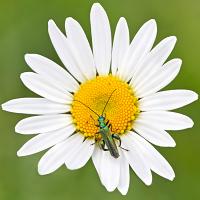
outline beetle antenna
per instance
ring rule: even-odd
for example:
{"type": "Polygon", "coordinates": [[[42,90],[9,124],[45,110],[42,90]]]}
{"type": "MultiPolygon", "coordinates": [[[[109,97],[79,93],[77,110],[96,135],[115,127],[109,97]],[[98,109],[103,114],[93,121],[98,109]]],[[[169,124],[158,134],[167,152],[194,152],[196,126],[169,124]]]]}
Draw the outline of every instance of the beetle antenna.
{"type": "Polygon", "coordinates": [[[78,100],[73,100],[79,102],[80,103],[89,109],[99,117],[100,117],[98,113],[97,113],[88,106],[82,102],[78,100]]]}
{"type": "Polygon", "coordinates": [[[102,112],[102,116],[108,103],[112,95],[117,89],[113,90],[106,103],[102,112]]]}

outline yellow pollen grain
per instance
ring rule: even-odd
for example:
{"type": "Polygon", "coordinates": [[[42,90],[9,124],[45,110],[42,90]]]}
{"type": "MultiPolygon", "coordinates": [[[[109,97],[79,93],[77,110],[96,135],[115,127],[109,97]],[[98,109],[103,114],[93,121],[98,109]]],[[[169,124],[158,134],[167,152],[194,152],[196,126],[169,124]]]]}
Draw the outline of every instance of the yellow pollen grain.
{"type": "Polygon", "coordinates": [[[100,129],[95,125],[98,125],[98,117],[94,112],[96,112],[99,115],[101,115],[105,105],[112,92],[113,93],[110,99],[104,112],[106,118],[112,126],[112,131],[117,134],[122,134],[131,129],[133,122],[139,113],[140,112],[137,105],[138,99],[134,96],[134,92],[127,83],[112,75],[106,76],[99,76],[80,85],[79,89],[74,95],[74,99],[72,105],[71,112],[73,117],[73,121],[76,125],[77,130],[78,130],[86,137],[93,137],[100,138],[100,135],[97,133],[100,129]],[[94,111],[93,113],[89,108],[90,108],[94,111]],[[86,106],[82,105],[85,104],[86,106]]]}

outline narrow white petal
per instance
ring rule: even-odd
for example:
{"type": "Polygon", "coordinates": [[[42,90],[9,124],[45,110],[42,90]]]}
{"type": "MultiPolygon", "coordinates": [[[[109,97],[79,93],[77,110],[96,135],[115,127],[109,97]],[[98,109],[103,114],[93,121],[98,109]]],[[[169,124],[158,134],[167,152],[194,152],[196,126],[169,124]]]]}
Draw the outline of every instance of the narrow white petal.
{"type": "Polygon", "coordinates": [[[143,98],[139,101],[139,104],[140,110],[144,111],[157,110],[171,110],[182,107],[193,102],[194,101],[198,99],[198,94],[195,93],[195,92],[188,90],[169,90],[167,91],[162,91],[143,98]]]}
{"type": "Polygon", "coordinates": [[[53,131],[46,133],[37,135],[24,144],[17,153],[18,156],[25,156],[37,153],[46,149],[64,140],[69,136],[75,131],[75,129],[74,125],[69,125],[69,126],[53,131]]]}
{"type": "Polygon", "coordinates": [[[148,163],[145,162],[145,160],[141,154],[140,150],[138,148],[138,144],[130,139],[129,133],[123,137],[123,143],[122,143],[125,148],[129,150],[128,151],[124,151],[124,153],[128,162],[133,170],[140,179],[147,185],[151,185],[152,181],[152,176],[150,168],[148,164],[148,163]]]}
{"type": "Polygon", "coordinates": [[[97,71],[100,75],[106,75],[109,73],[111,58],[111,33],[109,21],[106,13],[102,6],[98,3],[96,3],[92,5],[90,16],[91,26],[92,42],[94,58],[97,71]]]}
{"type": "Polygon", "coordinates": [[[34,71],[39,74],[43,76],[48,77],[49,80],[55,84],[57,84],[61,90],[62,88],[65,92],[66,90],[72,92],[76,91],[79,87],[79,85],[77,81],[65,70],[60,66],[54,62],[47,58],[40,55],[34,54],[26,54],[25,57],[26,62],[32,69],[34,71]]]}
{"type": "Polygon", "coordinates": [[[112,67],[111,65],[112,74],[115,75],[117,71],[118,68],[122,65],[122,61],[125,54],[129,46],[129,31],[127,23],[125,18],[121,17],[116,27],[113,44],[112,55],[112,67]]]}
{"type": "Polygon", "coordinates": [[[120,67],[119,65],[119,75],[124,78],[125,78],[126,81],[130,80],[130,79],[133,75],[136,69],[137,64],[139,64],[142,59],[149,53],[152,47],[156,37],[157,32],[157,28],[155,20],[151,19],[144,24],[137,33],[132,41],[128,50],[121,65],[120,67]]]}
{"type": "Polygon", "coordinates": [[[137,141],[138,145],[139,150],[140,148],[140,153],[141,153],[146,161],[146,162],[150,167],[152,171],[165,178],[171,180],[173,180],[175,176],[174,172],[171,166],[170,165],[160,153],[150,144],[144,139],[138,135],[134,133],[133,132],[131,136],[132,140],[137,141]]]}
{"type": "Polygon", "coordinates": [[[27,134],[46,133],[52,131],[65,127],[72,123],[72,120],[71,115],[67,114],[54,114],[56,115],[51,115],[35,116],[26,118],[18,122],[16,126],[15,125],[15,130],[17,133],[26,134],[27,134]]]}
{"type": "Polygon", "coordinates": [[[134,87],[138,87],[140,86],[145,84],[143,83],[147,83],[148,85],[148,80],[152,78],[156,72],[164,63],[172,51],[175,45],[176,41],[176,37],[172,36],[167,38],[166,38],[159,43],[146,57],[140,64],[137,68],[136,72],[135,72],[133,80],[132,79],[134,87]]]}
{"type": "Polygon", "coordinates": [[[172,137],[168,134],[165,130],[157,128],[156,126],[151,124],[147,124],[136,119],[136,120],[133,125],[133,129],[139,134],[147,140],[153,144],[158,146],[169,147],[174,147],[176,144],[172,137]]]}
{"type": "Polygon", "coordinates": [[[121,195],[126,195],[128,191],[130,179],[129,169],[129,165],[125,157],[125,156],[121,150],[120,163],[120,174],[119,185],[117,186],[118,190],[123,194],[121,195]]]}
{"type": "Polygon", "coordinates": [[[56,145],[46,152],[40,160],[38,164],[38,171],[40,175],[43,175],[51,173],[58,169],[59,167],[63,165],[66,160],[68,156],[70,156],[71,151],[72,151],[78,147],[81,143],[83,138],[81,135],[82,134],[75,134],[73,135],[64,141],[56,145]]]}
{"type": "Polygon", "coordinates": [[[25,86],[31,90],[32,91],[39,95],[52,101],[54,101],[60,103],[71,103],[72,99],[72,94],[66,91],[65,92],[60,89],[59,89],[57,85],[53,85],[55,84],[49,80],[48,79],[48,78],[32,72],[24,72],[26,73],[22,73],[20,77],[25,86]]]}
{"type": "Polygon", "coordinates": [[[70,111],[70,106],[65,104],[61,104],[50,101],[44,98],[17,98],[19,99],[14,99],[7,102],[2,105],[2,109],[7,111],[10,112],[20,113],[27,114],[52,114],[65,113],[70,111]]]}
{"type": "Polygon", "coordinates": [[[100,165],[103,152],[98,146],[95,146],[95,148],[92,156],[92,160],[95,167],[100,178],[100,165]]]}
{"type": "Polygon", "coordinates": [[[182,61],[179,59],[173,59],[168,62],[161,68],[157,70],[155,76],[143,85],[137,86],[134,88],[137,94],[137,96],[141,98],[154,93],[160,90],[169,84],[177,75],[179,73],[182,61]]]}
{"type": "Polygon", "coordinates": [[[148,124],[150,124],[158,128],[158,129],[171,130],[180,130],[190,128],[192,127],[194,123],[193,122],[190,118],[182,114],[177,113],[173,112],[165,111],[147,111],[149,112],[144,112],[140,113],[140,114],[136,120],[136,122],[148,124]]]}
{"type": "Polygon", "coordinates": [[[86,79],[84,75],[78,67],[79,66],[70,48],[71,48],[66,37],[58,28],[53,20],[49,20],[48,25],[48,30],[50,38],[55,49],[59,57],[65,66],[74,77],[81,82],[85,81],[86,79]]]}
{"type": "Polygon", "coordinates": [[[75,150],[71,152],[70,156],[68,156],[65,162],[65,166],[66,165],[68,169],[73,170],[78,169],[84,166],[88,161],[92,155],[92,154],[94,150],[94,145],[91,145],[95,142],[93,141],[95,140],[87,139],[79,145],[75,150]]]}
{"type": "Polygon", "coordinates": [[[78,67],[87,78],[87,79],[91,79],[95,77],[96,76],[96,72],[93,55],[89,43],[85,34],[82,28],[78,22],[73,19],[73,18],[70,17],[66,19],[65,23],[65,27],[68,40],[73,48],[74,55],[77,61],[78,67]]]}
{"type": "Polygon", "coordinates": [[[102,184],[105,186],[108,191],[114,191],[116,187],[117,187],[119,183],[120,169],[120,159],[117,159],[111,156],[109,152],[103,151],[100,166],[100,176],[102,184]]]}

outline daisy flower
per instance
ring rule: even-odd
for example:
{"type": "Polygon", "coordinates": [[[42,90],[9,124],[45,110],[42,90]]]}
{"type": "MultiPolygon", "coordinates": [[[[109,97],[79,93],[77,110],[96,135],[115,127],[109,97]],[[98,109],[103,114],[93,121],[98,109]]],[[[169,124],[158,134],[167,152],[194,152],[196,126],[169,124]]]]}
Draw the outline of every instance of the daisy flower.
{"type": "Polygon", "coordinates": [[[92,49],[80,24],[70,17],[65,20],[66,35],[61,32],[52,19],[48,21],[48,32],[52,43],[58,55],[66,69],[45,57],[35,54],[25,54],[26,62],[34,72],[23,72],[20,77],[25,86],[41,97],[37,98],[21,98],[8,101],[2,105],[3,110],[11,112],[36,115],[24,119],[18,122],[15,128],[16,132],[22,134],[37,134],[20,148],[16,155],[20,156],[27,156],[48,149],[39,162],[38,167],[39,174],[43,175],[52,173],[64,164],[68,169],[73,170],[83,167],[91,157],[102,184],[109,191],[113,191],[117,188],[124,196],[128,192],[130,178],[129,171],[129,165],[137,176],[147,185],[152,184],[152,171],[169,180],[173,180],[175,176],[173,169],[161,154],[155,149],[153,145],[165,147],[175,147],[175,141],[165,130],[180,130],[193,127],[193,121],[187,116],[171,111],[195,101],[198,97],[195,92],[187,90],[177,90],[159,91],[167,85],[175,78],[179,71],[182,63],[180,59],[173,59],[166,62],[176,43],[176,37],[172,36],[166,38],[153,47],[157,31],[156,22],[152,19],[146,22],[139,30],[131,42],[129,40],[129,30],[125,18],[119,18],[116,28],[112,44],[110,24],[106,13],[100,4],[96,3],[92,6],[90,15],[92,42],[92,49]],[[107,133],[116,147],[117,156],[113,156],[111,150],[99,130],[99,117],[104,113],[103,122],[107,123],[107,133]]]}

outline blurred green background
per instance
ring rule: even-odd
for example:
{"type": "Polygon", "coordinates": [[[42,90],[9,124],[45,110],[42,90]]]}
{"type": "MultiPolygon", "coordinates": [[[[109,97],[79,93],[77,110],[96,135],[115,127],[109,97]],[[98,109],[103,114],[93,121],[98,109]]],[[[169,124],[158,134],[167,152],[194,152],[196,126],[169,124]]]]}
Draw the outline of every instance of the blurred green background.
{"type": "MultiPolygon", "coordinates": [[[[23,118],[23,115],[13,114],[0,111],[0,200],[62,200],[93,199],[97,200],[104,199],[125,199],[160,200],[179,199],[183,200],[194,199],[200,199],[200,129],[199,118],[200,120],[199,101],[177,111],[179,111],[190,116],[195,122],[194,128],[182,131],[171,132],[177,143],[176,148],[158,148],[161,153],[165,156],[172,165],[176,173],[176,179],[172,182],[168,181],[155,174],[153,176],[153,184],[149,187],[145,186],[131,171],[131,182],[128,194],[124,197],[117,191],[109,194],[100,183],[99,179],[91,161],[82,169],[75,171],[69,171],[64,166],[52,174],[45,176],[39,176],[37,172],[37,165],[38,161],[44,152],[31,156],[17,159],[16,152],[30,137],[21,135],[14,133],[14,127],[17,121],[23,118]]],[[[61,64],[50,42],[47,32],[47,23],[48,19],[54,19],[60,28],[64,31],[64,21],[66,17],[71,16],[79,21],[82,25],[91,42],[89,16],[90,9],[94,1],[80,0],[59,0],[55,1],[33,0],[0,0],[0,102],[0,104],[10,99],[26,96],[37,96],[23,86],[19,78],[20,73],[31,70],[26,65],[24,61],[24,54],[28,52],[42,54],[61,64]]],[[[200,65],[200,0],[170,0],[166,1],[160,0],[100,0],[100,2],[108,13],[113,33],[119,17],[123,16],[127,19],[132,37],[143,23],[151,18],[155,18],[158,24],[158,34],[156,43],[166,36],[173,35],[177,35],[178,41],[175,49],[170,57],[180,57],[183,61],[182,70],[176,79],[167,89],[184,88],[193,90],[200,93],[199,81],[200,65]]]]}

